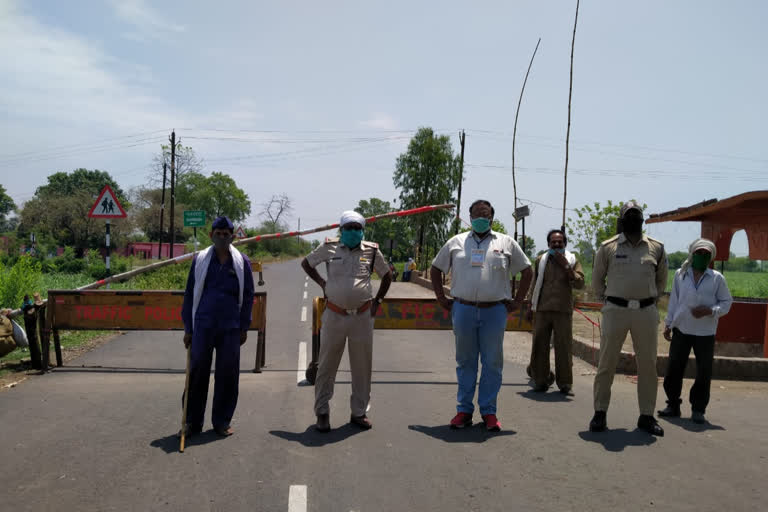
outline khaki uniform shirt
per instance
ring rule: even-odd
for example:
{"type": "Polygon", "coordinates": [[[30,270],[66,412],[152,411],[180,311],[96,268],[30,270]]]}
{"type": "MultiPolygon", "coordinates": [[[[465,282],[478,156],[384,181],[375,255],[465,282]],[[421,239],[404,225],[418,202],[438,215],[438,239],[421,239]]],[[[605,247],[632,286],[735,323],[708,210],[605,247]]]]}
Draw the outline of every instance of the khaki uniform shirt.
{"type": "Polygon", "coordinates": [[[308,263],[313,268],[322,263],[326,263],[327,281],[325,292],[328,299],[334,304],[345,309],[356,309],[373,298],[371,282],[371,273],[373,269],[380,278],[389,273],[389,267],[377,244],[363,240],[356,249],[350,249],[344,245],[337,238],[327,240],[306,257],[308,263]]]}
{"type": "MultiPolygon", "coordinates": [[[[584,272],[578,259],[572,267],[576,278],[572,281],[566,270],[550,256],[544,269],[543,280],[536,311],[573,312],[573,299],[572,290],[584,288],[584,272]]],[[[535,266],[534,285],[538,277],[542,255],[536,259],[535,266]]]]}
{"type": "Polygon", "coordinates": [[[508,235],[492,232],[480,241],[471,230],[452,237],[441,249],[431,264],[444,273],[451,272],[451,296],[469,301],[488,302],[512,299],[511,292],[510,278],[530,266],[530,262],[515,240],[508,235]]]}
{"type": "Polygon", "coordinates": [[[667,257],[662,243],[643,234],[637,245],[633,245],[622,233],[611,238],[602,243],[595,256],[592,280],[593,290],[601,300],[608,296],[637,300],[659,296],[665,289],[667,282],[668,266],[667,257]]]}

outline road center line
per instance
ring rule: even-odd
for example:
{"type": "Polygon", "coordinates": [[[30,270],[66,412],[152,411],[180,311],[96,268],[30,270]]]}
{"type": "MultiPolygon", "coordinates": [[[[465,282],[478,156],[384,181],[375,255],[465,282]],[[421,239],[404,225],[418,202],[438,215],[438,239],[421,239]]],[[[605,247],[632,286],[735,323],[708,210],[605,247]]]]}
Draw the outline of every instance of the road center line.
{"type": "Polygon", "coordinates": [[[289,489],[289,493],[288,512],[307,512],[307,485],[291,485],[289,489]]]}
{"type": "Polygon", "coordinates": [[[308,282],[305,281],[304,287],[306,288],[308,286],[308,282]]]}
{"type": "Polygon", "coordinates": [[[306,322],[307,318],[307,308],[306,306],[302,306],[301,315],[301,320],[302,322],[306,322]]]}
{"type": "Polygon", "coordinates": [[[304,291],[303,295],[303,299],[307,299],[307,291],[304,291]]]}
{"type": "Polygon", "coordinates": [[[298,363],[297,376],[297,383],[302,383],[305,379],[305,372],[307,365],[307,342],[300,342],[299,345],[298,363]]]}

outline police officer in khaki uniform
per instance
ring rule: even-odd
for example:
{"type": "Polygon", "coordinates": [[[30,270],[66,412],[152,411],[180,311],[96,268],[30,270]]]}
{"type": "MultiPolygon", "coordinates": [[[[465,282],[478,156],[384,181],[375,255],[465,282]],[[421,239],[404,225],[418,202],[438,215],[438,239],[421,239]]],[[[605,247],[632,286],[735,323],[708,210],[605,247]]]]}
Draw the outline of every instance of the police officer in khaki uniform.
{"type": "Polygon", "coordinates": [[[635,201],[629,201],[622,206],[619,217],[620,233],[604,242],[596,253],[592,277],[593,290],[605,303],[602,312],[602,332],[599,364],[594,383],[594,416],[590,423],[590,432],[601,432],[607,429],[606,413],[610,402],[612,384],[619,356],[627,334],[631,333],[638,371],[638,398],[640,413],[637,427],[653,435],[663,436],[664,432],[654,417],[657,394],[657,380],[656,363],[659,314],[656,306],[657,298],[666,288],[668,269],[667,257],[662,243],[643,234],[643,210],[635,201]]]}
{"type": "Polygon", "coordinates": [[[370,397],[372,366],[372,349],[374,318],[379,307],[391,284],[392,274],[386,261],[377,244],[363,240],[364,217],[355,211],[347,211],[342,214],[340,225],[341,238],[331,239],[316,249],[302,261],[302,269],[323,289],[326,300],[326,308],[322,316],[321,341],[317,375],[315,381],[315,412],[317,416],[317,431],[330,432],[329,403],[333,395],[335,379],[346,341],[349,341],[349,356],[352,380],[351,411],[351,422],[364,429],[372,429],[372,422],[365,416],[370,397]],[[371,282],[372,272],[376,272],[382,279],[377,295],[373,298],[371,282]],[[326,263],[327,281],[321,277],[315,268],[320,263],[326,263]]]}

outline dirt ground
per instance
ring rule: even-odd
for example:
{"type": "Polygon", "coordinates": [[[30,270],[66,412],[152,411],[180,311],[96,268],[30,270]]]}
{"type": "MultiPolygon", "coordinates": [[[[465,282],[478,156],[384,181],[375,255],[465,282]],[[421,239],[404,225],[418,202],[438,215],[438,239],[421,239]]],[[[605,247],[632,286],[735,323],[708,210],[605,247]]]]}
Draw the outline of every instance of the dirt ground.
{"type": "MultiPolygon", "coordinates": [[[[7,369],[12,371],[4,375],[0,376],[0,392],[10,389],[26,379],[30,375],[35,375],[41,373],[31,368],[31,362],[29,358],[16,361],[10,361],[1,365],[0,368],[7,369]]],[[[65,364],[77,358],[83,354],[112,340],[124,333],[119,332],[112,333],[92,339],[76,347],[66,348],[62,348],[62,357],[65,364]]],[[[55,365],[55,355],[51,346],[51,356],[50,361],[55,365]]]]}

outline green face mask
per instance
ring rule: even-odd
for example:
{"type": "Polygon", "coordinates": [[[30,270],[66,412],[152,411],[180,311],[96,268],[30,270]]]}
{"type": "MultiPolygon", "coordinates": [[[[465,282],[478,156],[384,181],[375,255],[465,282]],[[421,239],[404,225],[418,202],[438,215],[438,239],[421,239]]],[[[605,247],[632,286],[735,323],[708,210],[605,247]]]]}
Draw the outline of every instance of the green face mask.
{"type": "Polygon", "coordinates": [[[355,230],[343,229],[341,232],[341,242],[346,246],[353,249],[360,245],[363,238],[363,230],[355,230]]]}
{"type": "Polygon", "coordinates": [[[476,233],[485,233],[490,229],[491,225],[491,221],[488,219],[483,217],[479,217],[471,220],[471,224],[473,229],[476,233]]]}
{"type": "Polygon", "coordinates": [[[711,258],[711,254],[692,254],[692,260],[691,265],[693,269],[703,273],[709,265],[711,258]]]}

